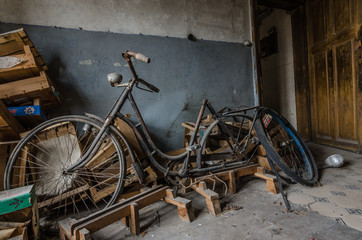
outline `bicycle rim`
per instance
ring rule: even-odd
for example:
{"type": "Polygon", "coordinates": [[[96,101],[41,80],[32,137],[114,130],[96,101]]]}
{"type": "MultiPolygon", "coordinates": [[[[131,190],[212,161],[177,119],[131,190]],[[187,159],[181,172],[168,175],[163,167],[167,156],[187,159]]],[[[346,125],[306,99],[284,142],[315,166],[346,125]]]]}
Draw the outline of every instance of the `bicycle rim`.
{"type": "Polygon", "coordinates": [[[258,113],[259,115],[257,120],[255,126],[260,141],[264,147],[268,155],[276,165],[292,179],[296,182],[306,185],[315,185],[318,178],[318,171],[313,157],[308,148],[298,135],[296,131],[286,119],[274,111],[266,108],[261,108],[258,113]]]}
{"type": "Polygon", "coordinates": [[[83,167],[73,172],[66,172],[66,168],[74,164],[87,150],[101,127],[98,123],[91,119],[81,116],[66,116],[50,120],[40,125],[27,134],[17,145],[9,159],[5,174],[5,188],[10,189],[34,184],[38,200],[38,207],[41,215],[58,219],[64,217],[86,214],[112,205],[122,190],[125,172],[124,159],[124,154],[120,144],[113,133],[106,133],[100,145],[89,162],[83,167]]]}

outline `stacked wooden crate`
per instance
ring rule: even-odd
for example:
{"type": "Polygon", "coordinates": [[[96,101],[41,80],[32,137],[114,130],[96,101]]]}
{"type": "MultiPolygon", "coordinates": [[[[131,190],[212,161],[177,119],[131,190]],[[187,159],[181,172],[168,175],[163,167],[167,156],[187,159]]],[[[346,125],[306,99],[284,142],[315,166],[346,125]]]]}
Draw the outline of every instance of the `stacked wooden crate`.
{"type": "MultiPolygon", "coordinates": [[[[0,67],[0,99],[5,106],[12,107],[12,113],[16,113],[20,105],[25,113],[20,118],[21,123],[27,128],[31,128],[40,123],[45,116],[39,112],[40,117],[36,117],[32,116],[39,105],[44,109],[47,110],[60,104],[61,102],[60,94],[46,72],[48,68],[31,41],[23,29],[0,34],[0,55],[5,62],[18,59],[20,63],[0,67]]],[[[9,114],[1,107],[0,116],[2,119],[0,127],[0,141],[12,140],[19,137],[19,128],[12,127],[22,125],[13,118],[11,119],[4,117],[9,114]]]]}

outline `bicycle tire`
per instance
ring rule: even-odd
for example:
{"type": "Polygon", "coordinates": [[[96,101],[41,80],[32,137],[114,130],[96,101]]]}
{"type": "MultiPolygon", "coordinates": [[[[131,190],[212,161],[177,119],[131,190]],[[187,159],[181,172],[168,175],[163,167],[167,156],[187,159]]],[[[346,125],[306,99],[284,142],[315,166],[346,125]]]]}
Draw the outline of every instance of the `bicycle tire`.
{"type": "Polygon", "coordinates": [[[99,147],[94,154],[92,159],[83,167],[72,173],[67,173],[64,169],[73,164],[85,153],[97,133],[103,127],[100,123],[88,117],[72,115],[56,118],[46,121],[29,132],[17,145],[11,155],[7,164],[4,176],[4,188],[8,189],[35,184],[35,191],[38,197],[38,205],[40,212],[53,217],[59,218],[61,214],[68,217],[82,214],[111,206],[117,199],[123,189],[126,169],[123,149],[116,135],[111,131],[106,132],[99,147]]]}
{"type": "Polygon", "coordinates": [[[318,170],[312,154],[295,129],[283,116],[272,110],[267,108],[260,108],[258,111],[258,117],[255,123],[255,127],[259,140],[265,149],[268,157],[289,177],[296,182],[308,186],[313,186],[317,184],[318,176],[318,170]]]}

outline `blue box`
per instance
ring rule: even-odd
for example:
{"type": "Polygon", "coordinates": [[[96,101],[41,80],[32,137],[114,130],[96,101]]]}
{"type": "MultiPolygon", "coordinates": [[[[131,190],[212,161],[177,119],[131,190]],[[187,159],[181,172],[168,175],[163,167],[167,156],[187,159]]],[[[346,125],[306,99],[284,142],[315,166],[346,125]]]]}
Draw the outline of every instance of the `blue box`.
{"type": "Polygon", "coordinates": [[[29,105],[29,106],[9,107],[8,108],[9,111],[26,127],[34,127],[46,120],[47,120],[47,116],[43,109],[38,105],[29,105]]]}

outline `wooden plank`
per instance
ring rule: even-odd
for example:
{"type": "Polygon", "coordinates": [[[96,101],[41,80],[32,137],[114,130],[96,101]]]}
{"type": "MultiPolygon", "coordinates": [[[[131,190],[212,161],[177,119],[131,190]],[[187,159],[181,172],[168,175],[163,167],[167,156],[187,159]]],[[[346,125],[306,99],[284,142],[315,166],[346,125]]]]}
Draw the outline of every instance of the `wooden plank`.
{"type": "Polygon", "coordinates": [[[164,198],[167,195],[165,190],[169,188],[160,186],[156,189],[151,189],[149,193],[147,191],[143,193],[140,197],[135,196],[123,202],[118,203],[107,209],[102,210],[96,213],[89,216],[85,219],[81,220],[80,224],[74,225],[70,231],[74,228],[73,235],[75,239],[79,239],[79,229],[85,228],[91,232],[94,232],[108,225],[125,217],[130,216],[131,211],[130,206],[131,203],[138,203],[138,209],[142,209],[144,207],[164,198]]]}
{"type": "Polygon", "coordinates": [[[132,129],[131,129],[127,123],[118,118],[115,120],[115,124],[125,137],[130,145],[131,145],[133,149],[136,153],[139,159],[146,157],[146,155],[144,151],[142,149],[135,134],[132,129]]]}
{"type": "Polygon", "coordinates": [[[233,194],[235,194],[237,189],[236,182],[235,171],[231,170],[233,171],[229,171],[229,192],[233,194]]]}
{"type": "Polygon", "coordinates": [[[9,112],[7,108],[3,103],[4,102],[0,101],[0,118],[2,118],[2,122],[6,122],[9,128],[5,128],[5,130],[3,126],[2,131],[0,128],[0,141],[4,141],[13,140],[19,139],[19,134],[25,131],[24,127],[17,121],[13,115],[9,112]]]}
{"type": "Polygon", "coordinates": [[[17,55],[13,55],[13,57],[15,57],[19,59],[23,59],[21,63],[13,67],[4,69],[0,69],[0,80],[3,84],[4,83],[22,79],[27,78],[38,76],[40,71],[30,50],[29,46],[24,46],[24,54],[17,55]]]}
{"type": "Polygon", "coordinates": [[[309,140],[311,137],[310,107],[309,100],[309,85],[308,72],[305,70],[308,69],[307,41],[305,14],[305,5],[300,7],[293,10],[291,15],[292,33],[293,54],[294,72],[295,89],[296,105],[297,124],[298,132],[304,140],[309,140]]]}
{"type": "Polygon", "coordinates": [[[86,168],[92,169],[90,170],[93,171],[101,165],[109,158],[114,154],[116,153],[116,150],[112,142],[110,141],[104,144],[106,145],[100,148],[100,149],[92,159],[86,164],[86,168]]]}
{"type": "Polygon", "coordinates": [[[26,167],[28,159],[28,153],[29,149],[28,147],[24,147],[24,149],[21,153],[20,156],[21,160],[20,164],[19,175],[18,187],[23,187],[25,185],[25,181],[26,167]]]}
{"type": "Polygon", "coordinates": [[[40,91],[44,89],[50,88],[45,72],[41,72],[40,75],[41,76],[29,78],[24,80],[2,84],[0,90],[0,97],[1,99],[24,95],[24,93],[29,93],[33,92],[40,91]]]}
{"type": "Polygon", "coordinates": [[[23,44],[22,44],[11,38],[6,39],[5,37],[0,37],[0,42],[2,42],[0,46],[0,56],[7,56],[12,54],[17,53],[20,51],[23,51],[23,44]]]}
{"type": "Polygon", "coordinates": [[[63,193],[60,195],[50,199],[44,201],[39,203],[38,206],[38,208],[46,207],[59,202],[66,198],[68,198],[75,195],[85,191],[89,189],[89,185],[85,185],[67,192],[63,193]]]}
{"type": "Polygon", "coordinates": [[[56,89],[53,85],[44,71],[41,71],[39,76],[13,82],[2,84],[0,90],[0,98],[7,104],[13,104],[20,105],[18,104],[27,105],[32,105],[33,99],[35,98],[39,98],[43,108],[45,109],[49,109],[49,107],[57,106],[61,103],[61,99],[59,94],[56,89]]]}

